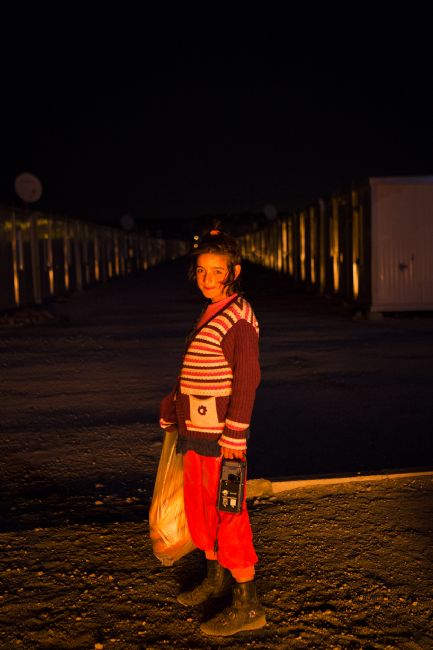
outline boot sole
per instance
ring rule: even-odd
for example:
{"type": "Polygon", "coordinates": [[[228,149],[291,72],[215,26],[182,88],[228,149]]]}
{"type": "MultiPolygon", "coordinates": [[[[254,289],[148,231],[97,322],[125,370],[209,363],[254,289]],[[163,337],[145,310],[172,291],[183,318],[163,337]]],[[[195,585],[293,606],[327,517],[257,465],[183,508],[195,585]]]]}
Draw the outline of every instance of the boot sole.
{"type": "Polygon", "coordinates": [[[266,617],[264,614],[252,622],[246,624],[239,628],[233,631],[212,631],[206,629],[206,623],[204,623],[200,626],[200,630],[205,634],[211,636],[220,636],[222,637],[231,636],[243,631],[247,631],[259,629],[266,625],[266,617]]]}

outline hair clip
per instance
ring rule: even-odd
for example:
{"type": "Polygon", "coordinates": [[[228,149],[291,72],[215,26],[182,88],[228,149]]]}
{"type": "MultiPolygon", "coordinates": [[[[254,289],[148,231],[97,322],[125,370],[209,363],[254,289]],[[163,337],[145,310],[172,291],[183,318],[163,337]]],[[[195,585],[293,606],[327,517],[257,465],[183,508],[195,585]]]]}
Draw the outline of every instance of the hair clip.
{"type": "Polygon", "coordinates": [[[221,233],[221,231],[216,229],[214,229],[210,231],[210,235],[217,235],[221,233]]]}

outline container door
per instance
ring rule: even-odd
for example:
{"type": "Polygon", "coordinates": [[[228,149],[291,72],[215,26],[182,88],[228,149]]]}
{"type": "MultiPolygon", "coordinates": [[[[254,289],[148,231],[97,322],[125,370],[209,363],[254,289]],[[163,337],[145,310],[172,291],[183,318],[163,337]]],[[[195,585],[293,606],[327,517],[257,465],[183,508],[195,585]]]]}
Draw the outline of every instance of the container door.
{"type": "Polygon", "coordinates": [[[433,245],[433,184],[426,185],[402,183],[379,183],[377,178],[373,193],[373,227],[372,311],[389,311],[431,309],[433,305],[432,258],[431,252],[433,245]]]}

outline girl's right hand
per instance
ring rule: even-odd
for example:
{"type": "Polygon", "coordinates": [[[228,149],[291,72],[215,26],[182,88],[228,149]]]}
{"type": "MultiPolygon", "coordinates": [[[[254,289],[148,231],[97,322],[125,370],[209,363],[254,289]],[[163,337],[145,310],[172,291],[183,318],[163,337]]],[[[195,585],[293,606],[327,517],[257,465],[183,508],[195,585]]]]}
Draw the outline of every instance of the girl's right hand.
{"type": "Polygon", "coordinates": [[[244,450],[236,450],[227,447],[221,446],[221,453],[224,458],[229,459],[238,459],[243,461],[246,460],[246,451],[244,450]]]}

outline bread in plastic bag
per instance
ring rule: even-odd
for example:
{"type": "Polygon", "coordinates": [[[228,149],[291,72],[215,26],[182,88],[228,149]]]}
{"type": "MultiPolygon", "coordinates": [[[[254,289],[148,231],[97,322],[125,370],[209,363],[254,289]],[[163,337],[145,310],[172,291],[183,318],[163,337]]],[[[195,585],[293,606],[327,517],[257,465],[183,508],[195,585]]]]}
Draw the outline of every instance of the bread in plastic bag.
{"type": "Polygon", "coordinates": [[[152,543],[154,555],[166,566],[170,566],[175,562],[195,548],[190,535],[184,507],[183,484],[183,459],[182,454],[176,453],[177,431],[170,432],[166,431],[164,435],[164,440],[156,477],[152,501],[149,513],[150,536],[152,543]]]}

